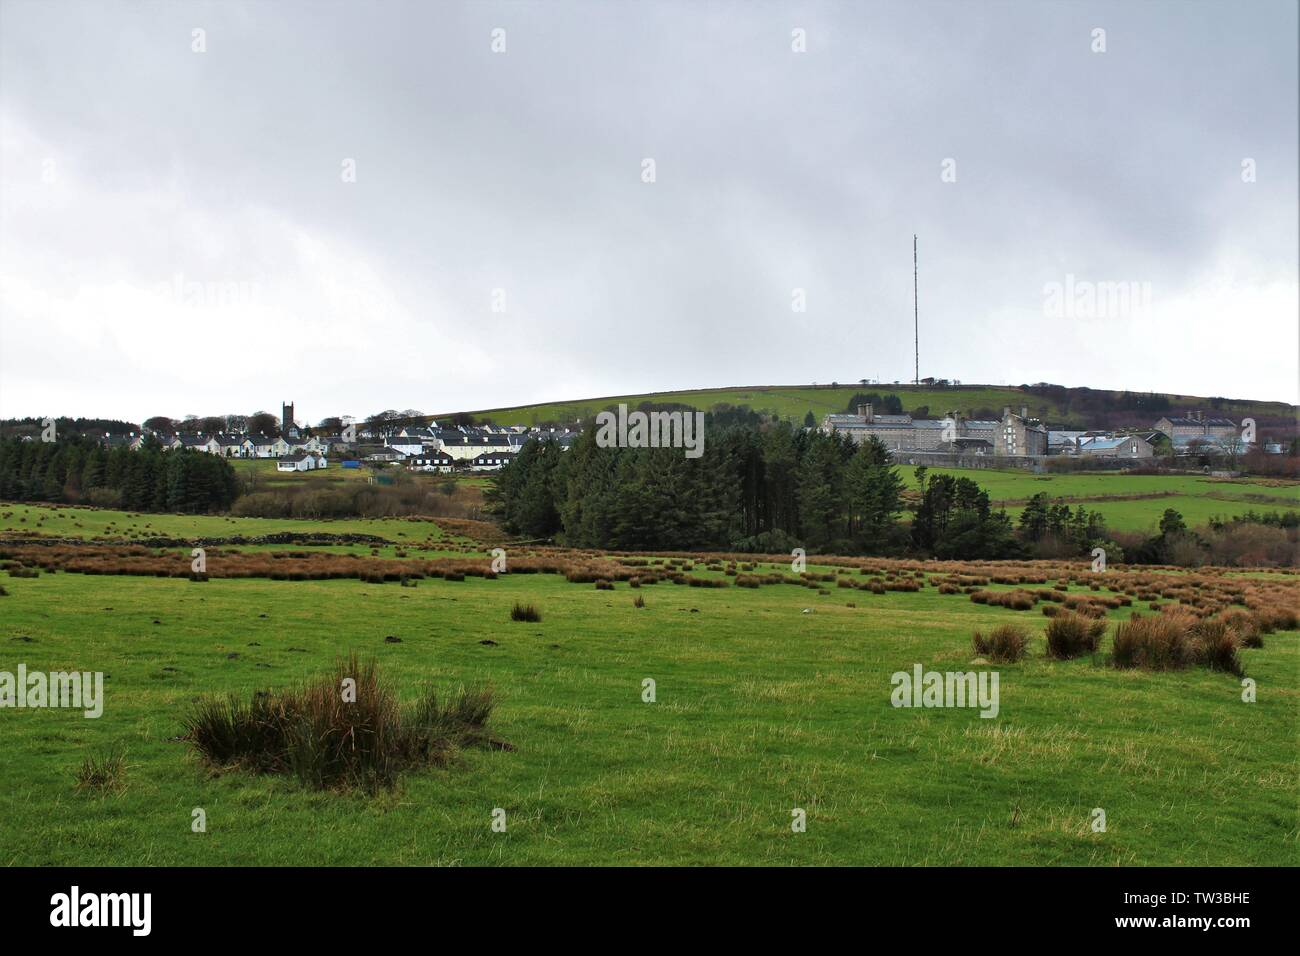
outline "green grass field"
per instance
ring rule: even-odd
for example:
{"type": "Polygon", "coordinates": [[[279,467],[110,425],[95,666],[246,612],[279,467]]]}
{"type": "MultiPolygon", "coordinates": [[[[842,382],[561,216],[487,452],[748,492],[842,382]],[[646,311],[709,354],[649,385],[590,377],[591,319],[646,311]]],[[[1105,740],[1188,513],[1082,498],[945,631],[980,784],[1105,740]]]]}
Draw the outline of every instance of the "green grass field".
{"type": "Polygon", "coordinates": [[[142,541],[153,535],[190,538],[203,537],[259,536],[284,532],[375,535],[396,543],[413,542],[442,537],[442,532],[435,523],[397,518],[300,520],[296,519],[231,517],[216,515],[134,513],[114,510],[5,503],[0,509],[0,532],[34,532],[53,537],[72,537],[86,539],[127,537],[132,533],[142,541]]]}
{"type": "MultiPolygon", "coordinates": [[[[1023,510],[1022,503],[1039,492],[1103,513],[1110,529],[1128,531],[1154,531],[1166,507],[1180,511],[1189,527],[1204,526],[1213,516],[1228,518],[1250,512],[1300,511],[1300,483],[1255,479],[1226,480],[1184,475],[1078,474],[1038,475],[1022,470],[960,469],[931,467],[929,473],[971,478],[987,491],[994,502],[1003,504],[1014,518],[1023,510]]],[[[901,465],[897,469],[907,488],[917,489],[913,467],[901,465]]]]}
{"type": "Polygon", "coordinates": [[[240,478],[246,481],[253,479],[260,485],[267,487],[286,487],[306,483],[313,485],[335,485],[358,482],[365,483],[375,472],[368,467],[342,468],[338,460],[330,460],[326,468],[300,472],[279,472],[275,459],[230,459],[230,463],[240,478]]]}
{"type": "Polygon", "coordinates": [[[0,710],[6,785],[0,797],[0,864],[851,864],[1294,865],[1297,861],[1297,707],[1300,679],[1297,633],[1269,635],[1264,649],[1243,651],[1248,674],[1259,683],[1258,703],[1243,704],[1237,678],[1196,668],[1178,673],[1121,672],[1089,658],[1056,664],[1043,658],[1042,615],[975,605],[962,596],[832,590],[827,596],[794,586],[712,590],[663,584],[603,591],[548,575],[423,582],[416,589],[356,582],[158,579],[45,573],[34,579],[0,578],[0,669],[106,671],[105,715],[94,721],[70,710],[0,710]],[[184,712],[199,694],[289,686],[352,650],[373,655],[410,695],[422,683],[491,682],[499,696],[494,731],[517,747],[514,752],[468,752],[451,768],[408,775],[399,790],[374,797],[305,791],[284,779],[207,771],[176,739],[184,712]],[[971,630],[1009,619],[1030,624],[1037,634],[1029,661],[1000,665],[1000,715],[989,721],[972,710],[892,709],[890,675],[918,663],[943,671],[969,668],[971,630]],[[103,796],[74,791],[74,774],[86,754],[126,747],[126,788],[103,796]],[[536,603],[544,617],[537,625],[509,621],[516,600],[536,603]],[[790,832],[793,808],[807,810],[807,833],[790,832]],[[190,832],[193,808],[206,810],[207,833],[190,832]],[[491,830],[493,808],[506,809],[506,833],[491,830]],[[1089,828],[1096,807],[1106,811],[1106,833],[1089,828]],[[656,681],[657,702],[641,701],[645,678],[656,681]]]}

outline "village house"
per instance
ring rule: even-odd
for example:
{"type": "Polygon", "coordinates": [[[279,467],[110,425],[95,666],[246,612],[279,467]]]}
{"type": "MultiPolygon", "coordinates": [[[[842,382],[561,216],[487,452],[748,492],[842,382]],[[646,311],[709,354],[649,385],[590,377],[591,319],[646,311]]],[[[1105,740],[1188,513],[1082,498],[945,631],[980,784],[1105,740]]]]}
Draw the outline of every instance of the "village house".
{"type": "MultiPolygon", "coordinates": [[[[422,446],[436,446],[438,440],[436,431],[432,428],[424,426],[402,428],[397,437],[403,439],[417,439],[422,446]]],[[[392,439],[389,444],[394,444],[392,439]]]]}
{"type": "Polygon", "coordinates": [[[139,450],[145,439],[144,433],[131,432],[125,435],[106,433],[96,439],[99,444],[109,449],[113,449],[124,446],[133,451],[139,450]]]}
{"type": "Polygon", "coordinates": [[[388,447],[398,450],[407,456],[420,454],[429,442],[419,436],[403,434],[386,438],[388,447]]]}
{"type": "Polygon", "coordinates": [[[512,452],[504,450],[493,452],[485,452],[469,461],[469,470],[474,472],[495,471],[511,463],[517,456],[512,452]]]}
{"type": "Polygon", "coordinates": [[[302,452],[283,456],[276,462],[276,471],[281,472],[300,472],[327,468],[327,461],[324,456],[317,453],[302,452]]]}
{"type": "Polygon", "coordinates": [[[426,450],[407,460],[407,466],[410,470],[448,474],[452,472],[456,464],[456,460],[442,451],[426,450]]]}
{"type": "Polygon", "coordinates": [[[443,430],[438,436],[441,450],[459,461],[469,461],[487,452],[504,452],[510,450],[510,438],[502,434],[493,434],[477,429],[472,432],[456,430],[443,430]]]}
{"type": "Polygon", "coordinates": [[[208,446],[208,452],[228,458],[250,457],[251,443],[246,436],[235,434],[220,434],[213,436],[208,446]]]}
{"type": "Polygon", "coordinates": [[[253,435],[249,436],[249,442],[251,450],[251,457],[262,459],[274,457],[275,453],[274,447],[276,439],[263,433],[253,435]]]}

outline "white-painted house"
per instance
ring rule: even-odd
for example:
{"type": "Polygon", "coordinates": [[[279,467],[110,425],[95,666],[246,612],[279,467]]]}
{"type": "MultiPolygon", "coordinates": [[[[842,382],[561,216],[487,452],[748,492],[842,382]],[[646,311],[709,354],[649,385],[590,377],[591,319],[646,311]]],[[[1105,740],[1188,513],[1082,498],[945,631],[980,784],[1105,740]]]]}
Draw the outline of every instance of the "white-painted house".
{"type": "Polygon", "coordinates": [[[407,456],[419,455],[423,450],[425,442],[422,438],[416,435],[402,435],[390,436],[387,440],[387,447],[395,449],[407,456]]]}
{"type": "Polygon", "coordinates": [[[443,452],[430,448],[407,459],[407,466],[410,470],[417,471],[441,473],[446,474],[452,472],[456,463],[455,459],[443,452]]]}
{"type": "Polygon", "coordinates": [[[327,466],[327,461],[324,456],[317,453],[303,452],[281,456],[277,462],[277,472],[299,472],[311,470],[322,469],[327,466]]]}
{"type": "Polygon", "coordinates": [[[264,459],[274,457],[275,439],[268,435],[260,433],[248,436],[252,452],[252,457],[264,459]]]}

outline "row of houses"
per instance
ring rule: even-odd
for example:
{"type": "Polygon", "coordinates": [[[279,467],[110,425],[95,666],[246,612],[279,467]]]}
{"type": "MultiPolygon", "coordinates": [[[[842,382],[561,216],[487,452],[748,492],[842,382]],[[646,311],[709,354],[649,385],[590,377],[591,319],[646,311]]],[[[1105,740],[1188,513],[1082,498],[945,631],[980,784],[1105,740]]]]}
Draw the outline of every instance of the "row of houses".
{"type": "Polygon", "coordinates": [[[370,458],[392,462],[403,462],[409,470],[446,473],[458,470],[476,472],[495,471],[512,462],[525,443],[532,439],[553,441],[563,450],[569,450],[578,437],[577,433],[559,429],[530,428],[525,426],[463,426],[449,429],[407,428],[385,439],[385,447],[370,458]]]}
{"type": "Polygon", "coordinates": [[[517,453],[529,439],[553,440],[564,450],[569,449],[577,438],[577,433],[562,429],[547,429],[523,426],[462,426],[454,428],[410,427],[382,438],[386,447],[400,452],[408,458],[430,450],[442,452],[459,461],[470,461],[487,454],[517,453]]]}
{"type": "Polygon", "coordinates": [[[529,439],[554,440],[564,451],[571,447],[578,434],[567,430],[517,426],[463,426],[454,428],[408,427],[391,434],[370,434],[364,430],[358,435],[305,435],[295,425],[278,435],[230,433],[167,435],[148,433],[103,436],[101,442],[110,447],[124,445],[137,450],[149,437],[158,441],[165,450],[190,449],[232,459],[274,459],[285,465],[280,471],[303,471],[325,466],[326,456],[341,458],[363,458],[369,462],[403,464],[414,470],[449,473],[454,470],[494,471],[508,464],[529,439]]]}
{"type": "Polygon", "coordinates": [[[492,452],[485,452],[471,459],[457,459],[445,452],[437,451],[422,451],[406,458],[404,463],[408,470],[449,474],[456,471],[483,472],[496,471],[509,464],[515,459],[517,453],[508,451],[492,452]]]}

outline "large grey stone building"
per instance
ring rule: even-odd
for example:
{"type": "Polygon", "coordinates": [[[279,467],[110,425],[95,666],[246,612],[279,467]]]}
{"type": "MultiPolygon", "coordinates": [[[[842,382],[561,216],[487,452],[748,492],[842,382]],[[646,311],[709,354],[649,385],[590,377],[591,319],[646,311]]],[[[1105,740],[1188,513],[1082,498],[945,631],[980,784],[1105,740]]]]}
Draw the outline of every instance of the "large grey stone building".
{"type": "Polygon", "coordinates": [[[870,404],[859,405],[856,414],[832,414],[824,417],[822,431],[846,433],[859,443],[874,436],[889,450],[897,452],[936,452],[984,455],[1031,456],[1047,454],[1047,431],[1041,424],[1028,418],[1026,408],[1018,416],[1006,408],[1000,421],[968,419],[955,412],[943,419],[915,419],[910,415],[877,415],[870,404]]]}
{"type": "Polygon", "coordinates": [[[1201,410],[1182,416],[1164,417],[1155,423],[1154,428],[1168,437],[1176,444],[1181,444],[1194,439],[1199,439],[1208,443],[1216,443],[1234,440],[1237,436],[1237,425],[1230,419],[1213,417],[1207,418],[1201,410]]]}

